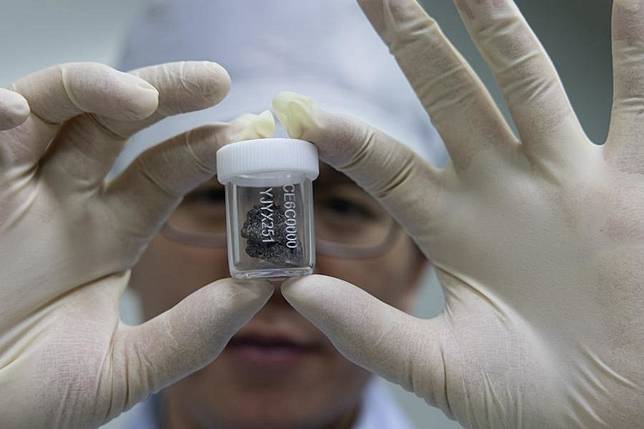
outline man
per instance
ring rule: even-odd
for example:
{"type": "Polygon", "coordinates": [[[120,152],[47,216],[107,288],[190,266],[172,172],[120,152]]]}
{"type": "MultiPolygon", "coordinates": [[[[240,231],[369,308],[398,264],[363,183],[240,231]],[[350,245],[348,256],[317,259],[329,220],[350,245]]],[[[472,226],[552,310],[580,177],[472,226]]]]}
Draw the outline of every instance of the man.
{"type": "MultiPolygon", "coordinates": [[[[274,107],[290,136],[314,142],[323,160],[355,181],[395,217],[437,269],[446,297],[445,312],[432,320],[418,320],[342,280],[317,274],[287,281],[279,288],[290,305],[312,322],[351,360],[410,389],[469,427],[639,427],[644,417],[644,341],[644,266],[644,190],[641,141],[644,74],[642,67],[644,7],[640,0],[618,0],[613,5],[614,102],[610,133],[604,146],[592,145],[580,125],[550,60],[512,0],[455,2],[463,20],[494,72],[510,108],[518,133],[513,132],[474,73],[420,6],[413,0],[362,0],[360,4],[401,65],[447,147],[452,161],[441,171],[373,126],[322,110],[311,98],[293,93],[279,95],[274,107]]],[[[0,240],[0,360],[0,401],[3,427],[87,427],[101,423],[214,360],[231,337],[267,303],[275,289],[272,284],[223,279],[199,289],[170,310],[139,326],[122,326],[116,308],[133,264],[185,195],[213,174],[214,149],[233,140],[264,135],[255,116],[193,130],[146,151],[116,179],[105,182],[105,176],[129,136],[166,116],[210,106],[221,100],[230,85],[225,71],[211,63],[179,63],[148,68],[129,75],[95,64],[65,64],[24,77],[0,92],[0,240]]]]}
{"type": "MultiPolygon", "coordinates": [[[[214,110],[160,124],[130,143],[122,158],[129,159],[148,145],[202,122],[233,118],[246,111],[257,111],[266,107],[277,92],[285,88],[306,91],[354,116],[377,123],[412,143],[434,133],[421,108],[396,65],[363,18],[357,5],[347,1],[282,1],[192,1],[157,5],[136,22],[128,39],[121,69],[132,69],[185,57],[215,59],[229,70],[234,82],[229,98],[214,110]],[[317,46],[314,56],[308,51],[307,46],[317,46]]],[[[410,427],[384,390],[368,373],[343,358],[323,335],[290,307],[278,292],[260,312],[232,339],[217,360],[202,370],[160,393],[147,407],[144,415],[128,424],[135,429],[153,418],[159,427],[236,429],[269,428],[295,429],[300,428],[405,428],[410,427]]],[[[318,255],[315,271],[356,283],[373,295],[401,309],[410,310],[426,260],[382,206],[342,174],[325,165],[314,185],[318,255]]],[[[214,178],[187,195],[133,270],[131,284],[139,293],[148,320],[174,306],[208,281],[229,276],[225,240],[225,204],[223,188],[214,178]]],[[[432,145],[416,147],[439,164],[444,156],[438,137],[432,145]]]]}

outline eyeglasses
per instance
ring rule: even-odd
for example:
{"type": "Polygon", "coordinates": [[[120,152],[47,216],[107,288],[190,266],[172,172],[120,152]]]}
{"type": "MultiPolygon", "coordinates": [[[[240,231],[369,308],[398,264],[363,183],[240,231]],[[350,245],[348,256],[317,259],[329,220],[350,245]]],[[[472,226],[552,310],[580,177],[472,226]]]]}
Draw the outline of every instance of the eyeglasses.
{"type": "MultiPolygon", "coordinates": [[[[372,258],[383,254],[396,242],[401,230],[380,204],[353,183],[341,183],[322,186],[316,185],[314,191],[315,223],[317,252],[324,255],[351,258],[372,258]]],[[[187,245],[209,248],[226,248],[226,237],[225,196],[223,187],[212,180],[185,196],[183,200],[161,230],[161,234],[168,239],[187,245]]]]}

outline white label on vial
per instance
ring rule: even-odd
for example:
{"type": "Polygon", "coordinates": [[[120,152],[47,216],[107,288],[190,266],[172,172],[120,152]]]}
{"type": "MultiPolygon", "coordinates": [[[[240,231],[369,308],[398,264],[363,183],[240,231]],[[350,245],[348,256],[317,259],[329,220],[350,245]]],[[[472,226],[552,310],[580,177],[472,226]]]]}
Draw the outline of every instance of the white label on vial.
{"type": "Polygon", "coordinates": [[[274,210],[273,209],[274,204],[273,199],[272,187],[270,187],[265,190],[260,192],[260,212],[262,217],[261,226],[262,241],[266,243],[276,242],[274,238],[275,233],[273,217],[274,210]]]}
{"type": "Polygon", "coordinates": [[[291,249],[296,249],[298,243],[297,236],[298,238],[297,229],[297,217],[295,191],[295,185],[285,185],[283,188],[284,210],[285,222],[286,246],[291,249]]]}
{"type": "MultiPolygon", "coordinates": [[[[285,185],[282,187],[283,199],[283,209],[284,225],[278,225],[280,231],[284,233],[283,241],[289,249],[297,249],[298,245],[296,190],[295,185],[285,185]]],[[[275,243],[275,226],[274,216],[276,207],[274,201],[273,187],[270,187],[260,192],[261,235],[263,243],[275,243]]],[[[278,214],[278,219],[282,218],[278,214]]]]}

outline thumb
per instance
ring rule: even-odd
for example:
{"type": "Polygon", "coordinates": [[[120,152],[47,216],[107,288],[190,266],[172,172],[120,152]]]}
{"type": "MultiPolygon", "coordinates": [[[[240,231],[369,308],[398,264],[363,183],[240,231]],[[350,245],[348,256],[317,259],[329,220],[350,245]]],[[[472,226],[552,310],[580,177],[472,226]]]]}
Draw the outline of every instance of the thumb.
{"type": "Polygon", "coordinates": [[[338,279],[317,275],[286,281],[282,286],[282,294],[293,307],[322,331],[345,357],[356,364],[418,395],[451,415],[446,392],[446,366],[441,345],[446,334],[445,323],[442,318],[422,320],[405,313],[377,299],[358,287],[338,279]]]}
{"type": "Polygon", "coordinates": [[[231,279],[223,279],[204,287],[190,295],[170,310],[139,326],[121,326],[116,334],[113,351],[114,369],[121,372],[115,376],[116,383],[112,402],[115,409],[110,411],[116,415],[156,392],[207,365],[217,357],[235,333],[262,308],[274,292],[274,286],[265,281],[243,281],[231,279]]]}

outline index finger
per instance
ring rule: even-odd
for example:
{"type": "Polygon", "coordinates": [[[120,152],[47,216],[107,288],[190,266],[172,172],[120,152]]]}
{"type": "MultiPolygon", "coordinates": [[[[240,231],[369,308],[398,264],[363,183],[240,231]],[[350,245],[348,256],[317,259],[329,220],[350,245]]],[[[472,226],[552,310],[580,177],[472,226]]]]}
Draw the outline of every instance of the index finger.
{"type": "Polygon", "coordinates": [[[83,113],[92,113],[109,118],[134,121],[145,118],[153,114],[158,105],[158,91],[151,85],[142,79],[101,64],[93,63],[70,63],[51,67],[28,75],[15,82],[10,88],[27,102],[30,109],[29,115],[21,125],[11,130],[5,144],[13,155],[0,160],[0,164],[8,164],[28,169],[41,158],[58,132],[62,123],[83,113]]]}
{"type": "Polygon", "coordinates": [[[94,113],[115,119],[132,120],[142,119],[150,115],[156,110],[158,93],[154,87],[142,79],[116,70],[106,65],[95,63],[70,63],[47,68],[23,77],[11,85],[11,89],[21,95],[28,101],[32,112],[46,122],[58,124],[82,113],[94,113]]]}
{"type": "Polygon", "coordinates": [[[580,137],[566,139],[567,146],[579,142],[586,143],[585,135],[569,101],[557,72],[547,53],[516,5],[513,0],[453,0],[470,35],[493,72],[510,110],[523,143],[527,145],[529,150],[536,149],[546,156],[557,157],[563,149],[561,135],[580,137]]]}
{"type": "Polygon", "coordinates": [[[482,82],[467,62],[442,32],[435,20],[431,18],[416,0],[357,0],[364,12],[384,42],[388,45],[442,138],[456,168],[466,169],[474,155],[484,149],[510,146],[516,139],[482,82]]]}

